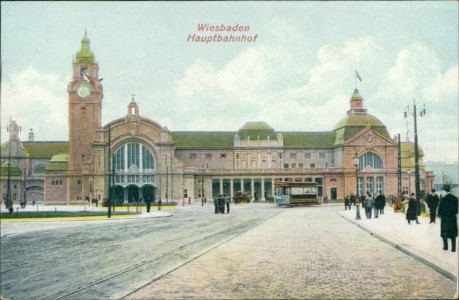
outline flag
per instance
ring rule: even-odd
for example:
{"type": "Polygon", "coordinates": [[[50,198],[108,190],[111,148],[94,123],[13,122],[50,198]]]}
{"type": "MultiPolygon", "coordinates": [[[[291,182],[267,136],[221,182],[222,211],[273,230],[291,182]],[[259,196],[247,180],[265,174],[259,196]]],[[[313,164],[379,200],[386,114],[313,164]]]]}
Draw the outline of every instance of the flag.
{"type": "Polygon", "coordinates": [[[83,72],[83,76],[84,80],[85,80],[89,82],[94,84],[94,78],[90,77],[86,72],[83,72]]]}
{"type": "Polygon", "coordinates": [[[357,70],[355,70],[355,73],[356,77],[360,80],[358,81],[362,81],[362,79],[360,75],[357,70]]]}

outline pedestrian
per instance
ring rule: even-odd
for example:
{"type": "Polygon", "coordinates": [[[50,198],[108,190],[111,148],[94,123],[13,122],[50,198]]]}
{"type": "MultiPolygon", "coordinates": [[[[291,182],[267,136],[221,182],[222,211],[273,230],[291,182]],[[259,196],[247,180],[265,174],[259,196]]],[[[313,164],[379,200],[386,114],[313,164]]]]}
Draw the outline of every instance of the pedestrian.
{"type": "Polygon", "coordinates": [[[356,206],[356,202],[357,198],[353,193],[351,193],[350,198],[351,205],[352,205],[356,206]]]}
{"type": "Polygon", "coordinates": [[[375,207],[376,205],[378,206],[377,209],[378,209],[380,214],[384,214],[384,209],[386,202],[385,196],[384,195],[381,190],[380,190],[378,195],[375,200],[375,207]]]}
{"type": "Polygon", "coordinates": [[[452,239],[451,240],[451,244],[452,252],[456,252],[456,238],[458,235],[458,231],[456,214],[458,214],[458,198],[450,193],[450,185],[444,185],[443,190],[447,193],[442,198],[440,202],[438,213],[441,219],[441,236],[443,240],[443,250],[448,250],[448,238],[452,239]]]}
{"type": "Polygon", "coordinates": [[[379,217],[380,203],[380,199],[376,197],[373,197],[374,201],[374,218],[378,218],[379,217]]]}
{"type": "Polygon", "coordinates": [[[227,212],[229,215],[230,209],[230,197],[227,196],[225,200],[226,200],[226,204],[227,212]]]}
{"type": "Polygon", "coordinates": [[[151,200],[150,198],[146,198],[145,201],[146,203],[147,213],[150,213],[151,205],[151,200]]]}
{"type": "Polygon", "coordinates": [[[350,204],[350,200],[349,196],[346,196],[345,199],[344,203],[345,205],[345,209],[346,211],[349,207],[349,211],[351,209],[350,204]]]}
{"type": "Polygon", "coordinates": [[[420,221],[419,223],[418,218],[416,212],[416,198],[414,193],[413,192],[409,198],[408,207],[406,214],[406,219],[408,222],[409,225],[411,220],[416,220],[416,224],[420,224],[420,221]]]}
{"type": "Polygon", "coordinates": [[[435,193],[435,189],[432,189],[431,193],[428,194],[426,200],[427,204],[429,208],[430,216],[430,223],[428,224],[435,223],[437,206],[438,206],[439,202],[439,198],[437,194],[435,193]]]}
{"type": "Polygon", "coordinates": [[[220,195],[219,200],[220,213],[224,214],[225,212],[225,202],[224,195],[220,195]]]}
{"type": "Polygon", "coordinates": [[[215,212],[216,215],[218,212],[218,198],[219,197],[215,198],[213,202],[214,202],[215,212]]]}
{"type": "Polygon", "coordinates": [[[188,204],[191,204],[191,197],[188,197],[188,204]]]}
{"type": "Polygon", "coordinates": [[[370,193],[368,191],[367,196],[364,201],[363,204],[365,208],[365,211],[367,219],[371,219],[372,211],[374,204],[373,198],[372,198],[370,193]]]}

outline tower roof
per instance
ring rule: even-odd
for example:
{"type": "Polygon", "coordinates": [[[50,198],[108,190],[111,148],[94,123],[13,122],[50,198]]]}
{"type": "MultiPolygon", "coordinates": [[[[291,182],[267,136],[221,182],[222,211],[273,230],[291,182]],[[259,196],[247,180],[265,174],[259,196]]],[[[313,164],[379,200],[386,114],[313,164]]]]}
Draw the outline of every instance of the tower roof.
{"type": "Polygon", "coordinates": [[[75,58],[75,62],[78,63],[85,62],[91,65],[95,64],[95,57],[94,55],[90,49],[90,42],[85,29],[85,33],[84,36],[81,41],[81,48],[76,54],[75,58]]]}
{"type": "Polygon", "coordinates": [[[270,140],[277,140],[277,135],[273,128],[264,121],[250,121],[246,122],[238,132],[239,137],[244,140],[249,138],[252,140],[256,140],[258,139],[263,140],[267,140],[269,135],[270,140]]]}
{"type": "Polygon", "coordinates": [[[47,173],[51,172],[52,173],[56,173],[63,172],[67,171],[68,167],[68,153],[60,153],[53,156],[47,166],[45,172],[47,173]]]}
{"type": "Polygon", "coordinates": [[[21,171],[17,163],[13,161],[8,162],[8,160],[1,165],[1,171],[0,173],[2,178],[7,178],[9,172],[11,177],[16,177],[21,176],[21,171]]]}
{"type": "Polygon", "coordinates": [[[366,127],[371,127],[373,131],[377,132],[389,140],[391,139],[388,132],[386,127],[379,119],[372,115],[367,113],[367,109],[363,106],[363,99],[358,90],[359,89],[355,89],[350,99],[350,109],[347,113],[347,116],[342,119],[335,124],[334,130],[337,135],[337,140],[340,143],[345,141],[352,136],[366,127]]]}

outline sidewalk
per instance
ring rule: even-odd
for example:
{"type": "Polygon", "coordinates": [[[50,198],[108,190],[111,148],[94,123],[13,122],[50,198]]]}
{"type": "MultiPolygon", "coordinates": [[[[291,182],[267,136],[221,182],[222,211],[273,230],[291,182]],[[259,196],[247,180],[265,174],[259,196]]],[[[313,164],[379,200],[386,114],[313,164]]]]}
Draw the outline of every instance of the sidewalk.
{"type": "Polygon", "coordinates": [[[384,214],[376,218],[367,219],[365,215],[365,211],[360,208],[361,220],[355,220],[356,216],[355,206],[350,210],[344,211],[344,204],[341,211],[337,211],[340,216],[347,219],[379,239],[389,244],[431,267],[445,276],[455,281],[457,281],[459,248],[456,249],[458,252],[453,253],[450,249],[447,251],[443,250],[443,242],[440,236],[440,218],[436,218],[436,223],[429,224],[430,218],[421,216],[418,218],[421,224],[411,221],[411,226],[407,223],[405,213],[395,213],[392,207],[386,206],[384,214]]]}
{"type": "MultiPolygon", "coordinates": [[[[141,213],[130,215],[112,215],[110,219],[105,215],[99,216],[65,217],[35,218],[1,219],[0,226],[0,236],[14,235],[34,231],[53,229],[60,228],[89,225],[94,224],[100,224],[103,222],[114,222],[127,221],[145,218],[157,218],[174,216],[171,210],[152,210],[148,214],[145,208],[142,208],[141,213]]],[[[107,208],[91,206],[48,206],[38,205],[38,211],[71,211],[73,212],[84,211],[103,212],[107,213],[107,208]]],[[[37,212],[37,206],[28,205],[25,209],[19,209],[19,213],[24,212],[37,212]]],[[[131,208],[130,211],[135,213],[135,209],[131,208]]],[[[117,206],[117,211],[127,211],[125,210],[120,210],[117,206]]],[[[3,206],[1,212],[5,211],[3,206]]],[[[12,214],[16,214],[16,211],[12,214]]]]}
{"type": "MultiPolygon", "coordinates": [[[[14,206],[14,210],[13,214],[15,215],[18,208],[19,213],[24,212],[42,212],[46,211],[77,212],[81,212],[85,211],[92,212],[102,212],[107,213],[107,207],[98,206],[94,205],[91,206],[87,205],[43,205],[28,205],[24,208],[19,208],[19,206],[14,206]]],[[[150,213],[147,213],[145,204],[142,206],[133,206],[129,207],[125,206],[115,207],[115,211],[122,212],[138,212],[143,217],[147,217],[164,216],[165,212],[175,209],[175,206],[173,209],[167,206],[162,206],[160,211],[156,206],[152,206],[150,213]]],[[[0,208],[0,212],[4,213],[8,211],[2,205],[0,208]]],[[[171,213],[165,213],[169,215],[171,213]]],[[[131,217],[137,217],[136,215],[131,217]]]]}

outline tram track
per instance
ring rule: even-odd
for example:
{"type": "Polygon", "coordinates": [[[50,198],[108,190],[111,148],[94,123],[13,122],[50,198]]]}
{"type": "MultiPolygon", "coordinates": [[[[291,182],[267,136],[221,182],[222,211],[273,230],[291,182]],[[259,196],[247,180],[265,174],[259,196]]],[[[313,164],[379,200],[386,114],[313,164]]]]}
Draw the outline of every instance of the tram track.
{"type": "Polygon", "coordinates": [[[153,282],[256,226],[275,215],[275,211],[269,210],[258,212],[243,209],[236,214],[217,215],[212,212],[181,215],[177,214],[175,220],[161,219],[160,223],[147,219],[126,223],[122,223],[92,227],[90,231],[67,228],[61,231],[40,232],[36,237],[28,233],[7,239],[7,257],[2,257],[2,264],[5,268],[0,269],[2,296],[11,299],[93,299],[122,298],[153,282]],[[37,251],[22,252],[33,241],[37,251]],[[22,253],[23,257],[15,253],[22,253]]]}
{"type": "MultiPolygon", "coordinates": [[[[260,224],[260,222],[266,220],[255,220],[251,219],[236,224],[228,228],[213,233],[179,246],[169,251],[163,253],[150,259],[145,260],[123,269],[103,277],[97,280],[52,299],[64,299],[79,293],[80,292],[117,277],[139,269],[144,268],[148,265],[161,260],[167,260],[169,257],[177,255],[177,253],[183,251],[185,248],[194,246],[201,243],[209,241],[214,238],[225,234],[234,230],[235,227],[251,228],[260,224]]],[[[205,248],[203,251],[195,255],[167,271],[157,275],[146,283],[125,295],[121,299],[125,298],[153,282],[196,259],[210,251],[247,231],[248,230],[241,230],[227,238],[218,242],[210,247],[205,248]]]]}
{"type": "MultiPolygon", "coordinates": [[[[66,257],[71,257],[76,254],[80,255],[82,251],[80,248],[76,250],[68,251],[62,254],[58,255],[54,254],[51,258],[39,260],[33,262],[21,263],[11,268],[3,268],[0,270],[0,274],[3,274],[11,272],[16,271],[22,268],[27,268],[36,265],[43,265],[49,262],[59,261],[66,257]]],[[[98,251],[102,251],[109,248],[114,247],[115,244],[120,242],[120,239],[117,240],[103,246],[98,246],[96,250],[98,251]]],[[[176,241],[183,239],[187,237],[186,235],[181,236],[169,239],[165,239],[160,242],[160,244],[164,244],[176,241]]],[[[162,225],[162,226],[154,228],[155,231],[161,231],[169,225],[162,225]]],[[[124,227],[126,231],[130,231],[129,230],[131,226],[138,226],[138,224],[133,225],[124,227]]],[[[11,263],[11,261],[4,260],[3,263],[11,263]]],[[[202,226],[204,223],[196,225],[197,227],[202,226]]],[[[28,273],[30,275],[34,273],[28,273]]]]}

